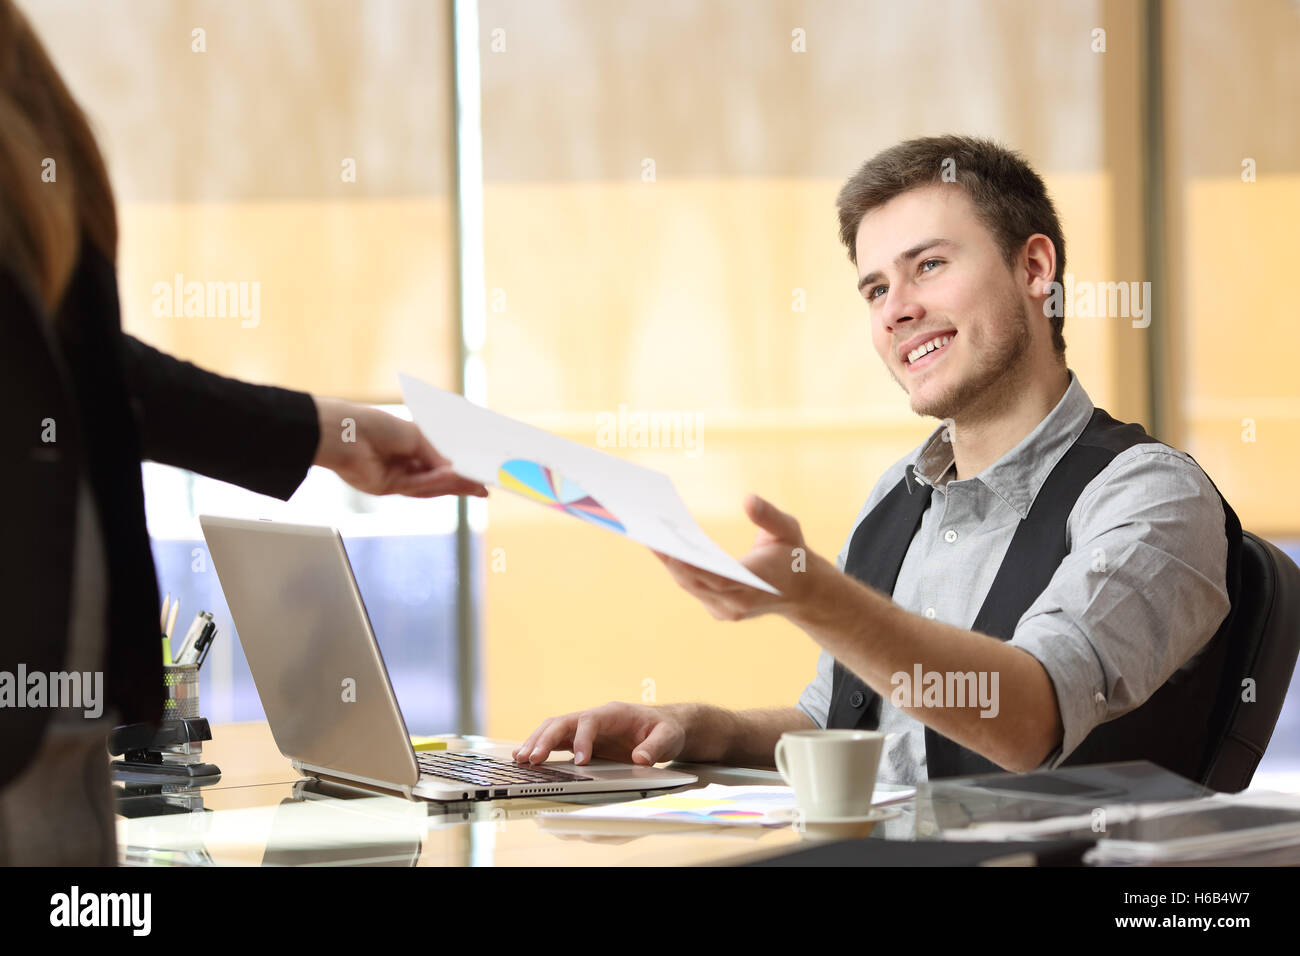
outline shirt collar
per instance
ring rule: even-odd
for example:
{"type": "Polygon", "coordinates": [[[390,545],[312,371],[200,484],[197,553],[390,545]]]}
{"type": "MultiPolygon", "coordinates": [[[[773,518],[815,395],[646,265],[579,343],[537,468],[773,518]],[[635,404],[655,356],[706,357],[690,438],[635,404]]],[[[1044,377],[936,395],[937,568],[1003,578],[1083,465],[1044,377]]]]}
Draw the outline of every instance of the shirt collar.
{"type": "MultiPolygon", "coordinates": [[[[1023,520],[1042,485],[1059,460],[1080,435],[1092,416],[1094,405],[1073,371],[1069,370],[1070,383],[1055,407],[1020,443],[975,477],[1007,503],[1023,520]]],[[[909,493],[919,486],[944,488],[955,475],[955,465],[948,425],[944,423],[927,439],[911,464],[905,478],[909,493]]]]}

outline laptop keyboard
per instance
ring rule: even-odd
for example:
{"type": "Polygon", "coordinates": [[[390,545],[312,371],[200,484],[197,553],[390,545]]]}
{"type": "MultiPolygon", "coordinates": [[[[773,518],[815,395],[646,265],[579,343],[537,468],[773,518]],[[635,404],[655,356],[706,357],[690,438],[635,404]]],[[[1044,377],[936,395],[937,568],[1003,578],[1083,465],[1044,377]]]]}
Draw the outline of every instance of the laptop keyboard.
{"type": "Polygon", "coordinates": [[[522,765],[477,753],[462,751],[416,751],[418,767],[422,773],[482,786],[547,782],[591,780],[595,778],[576,773],[547,767],[522,765]]]}

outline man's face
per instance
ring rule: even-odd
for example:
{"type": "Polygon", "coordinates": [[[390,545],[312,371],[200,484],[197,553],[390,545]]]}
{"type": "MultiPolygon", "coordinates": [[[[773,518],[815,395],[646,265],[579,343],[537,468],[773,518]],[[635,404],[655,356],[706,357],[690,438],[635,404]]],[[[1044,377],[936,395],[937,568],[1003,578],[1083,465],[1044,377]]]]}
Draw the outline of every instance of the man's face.
{"type": "Polygon", "coordinates": [[[1033,338],[1026,301],[1018,291],[992,234],[978,219],[973,205],[960,186],[926,186],[908,191],[864,216],[857,231],[856,248],[860,290],[870,309],[873,344],[893,377],[908,394],[914,413],[946,420],[991,410],[1008,397],[1026,372],[1033,338]],[[915,349],[946,343],[924,354],[915,349]]]}

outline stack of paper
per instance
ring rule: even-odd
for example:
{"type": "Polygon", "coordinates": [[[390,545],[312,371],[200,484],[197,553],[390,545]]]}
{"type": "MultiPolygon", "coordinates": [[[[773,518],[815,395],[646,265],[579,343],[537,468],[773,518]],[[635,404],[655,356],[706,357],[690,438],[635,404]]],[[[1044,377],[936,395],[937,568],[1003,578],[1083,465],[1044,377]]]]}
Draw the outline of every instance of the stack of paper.
{"type": "Polygon", "coordinates": [[[1083,814],[1026,822],[985,822],[941,833],[942,839],[958,841],[1033,840],[1066,836],[1092,836],[1099,841],[1084,857],[1084,863],[1100,865],[1273,864],[1300,863],[1300,795],[1264,792],[1245,794],[1217,794],[1204,798],[1159,803],[1106,805],[1083,814]]]}

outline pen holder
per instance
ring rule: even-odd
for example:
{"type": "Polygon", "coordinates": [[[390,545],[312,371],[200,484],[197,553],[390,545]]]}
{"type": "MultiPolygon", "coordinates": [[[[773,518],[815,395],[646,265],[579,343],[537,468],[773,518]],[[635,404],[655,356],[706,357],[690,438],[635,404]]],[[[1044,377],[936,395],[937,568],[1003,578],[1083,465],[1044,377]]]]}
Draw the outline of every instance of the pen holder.
{"type": "Polygon", "coordinates": [[[114,728],[109,736],[108,747],[111,754],[124,756],[110,765],[115,769],[128,772],[186,777],[218,776],[221,772],[217,766],[202,762],[202,741],[213,739],[207,720],[199,716],[199,686],[197,665],[164,665],[163,721],[158,727],[142,723],[124,725],[114,728]]]}
{"type": "Polygon", "coordinates": [[[164,719],[195,718],[199,717],[199,668],[194,664],[187,665],[164,665],[164,719]]]}

